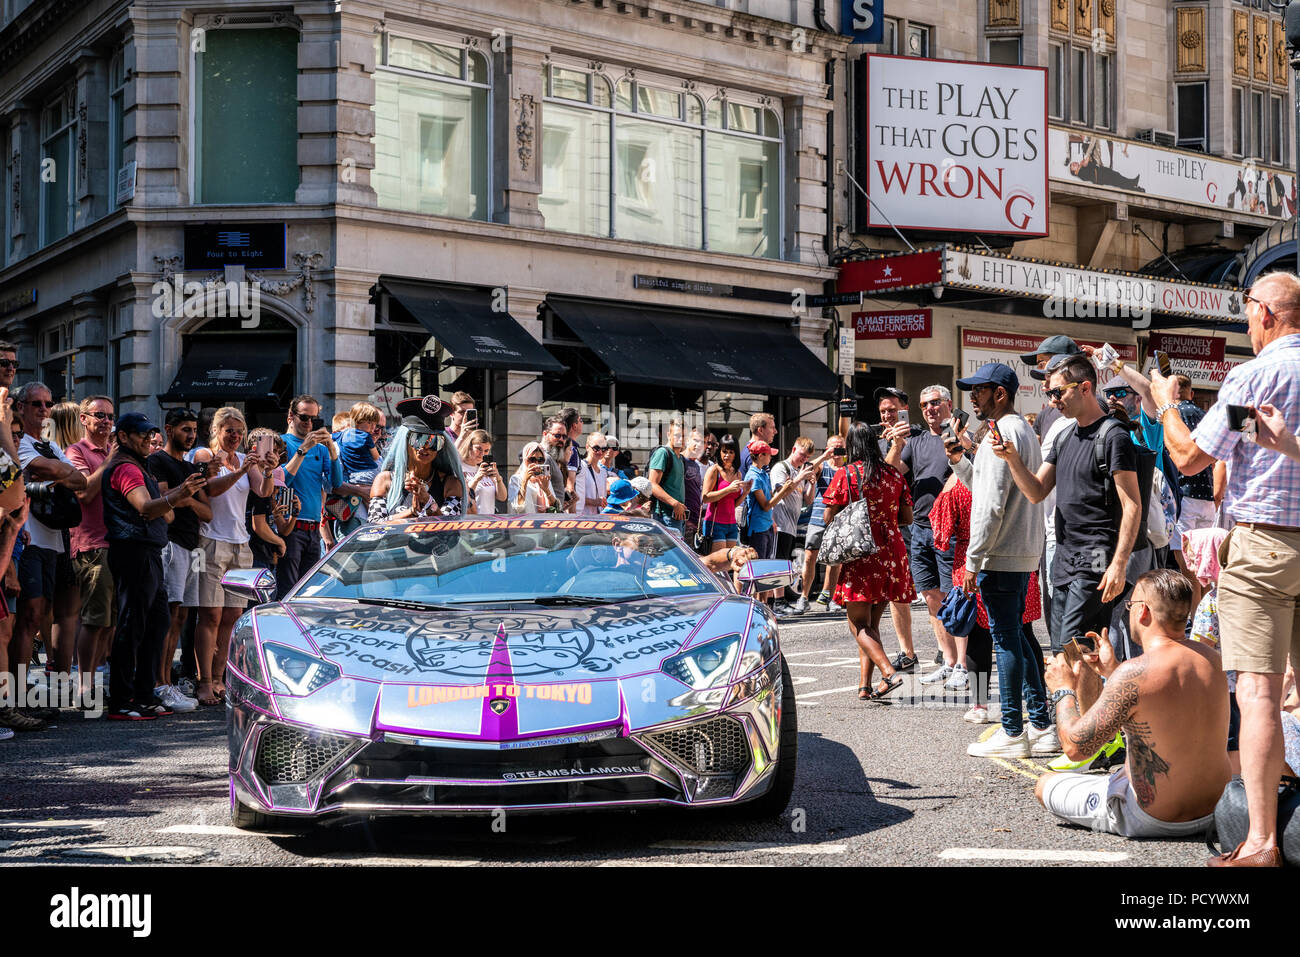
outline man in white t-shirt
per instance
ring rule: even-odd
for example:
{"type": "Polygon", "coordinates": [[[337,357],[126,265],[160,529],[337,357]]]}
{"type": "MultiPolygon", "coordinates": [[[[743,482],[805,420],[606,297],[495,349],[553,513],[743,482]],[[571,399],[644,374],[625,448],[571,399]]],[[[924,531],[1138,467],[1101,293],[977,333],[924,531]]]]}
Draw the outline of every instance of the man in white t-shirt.
{"type": "MultiPolygon", "coordinates": [[[[47,648],[50,664],[67,659],[74,650],[80,607],[79,587],[71,564],[66,531],[50,528],[32,515],[24,526],[31,539],[21,555],[18,571],[21,591],[9,658],[14,671],[30,662],[35,634],[41,621],[53,610],[53,641],[70,643],[69,649],[47,648]]],[[[49,483],[45,495],[53,494],[53,486],[63,486],[77,492],[87,489],[87,477],[70,462],[56,442],[42,440],[43,427],[54,404],[51,391],[42,383],[34,382],[23,385],[14,399],[14,413],[22,424],[24,433],[19,445],[19,462],[28,484],[28,493],[34,502],[41,493],[39,483],[49,483]]]]}
{"type": "Polygon", "coordinates": [[[602,433],[596,432],[588,436],[586,444],[586,457],[580,464],[575,479],[576,514],[598,515],[605,506],[605,480],[602,463],[606,452],[605,440],[602,433]]]}

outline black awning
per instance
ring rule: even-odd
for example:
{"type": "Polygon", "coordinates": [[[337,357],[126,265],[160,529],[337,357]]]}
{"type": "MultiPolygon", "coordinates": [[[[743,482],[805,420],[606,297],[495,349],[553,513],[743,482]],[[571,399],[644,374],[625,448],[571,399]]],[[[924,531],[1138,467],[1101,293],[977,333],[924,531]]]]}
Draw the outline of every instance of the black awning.
{"type": "Polygon", "coordinates": [[[665,387],[830,399],[839,395],[839,378],[800,341],[794,331],[781,321],[705,311],[675,311],[620,303],[547,296],[547,304],[584,344],[608,365],[617,381],[665,387]]]}
{"type": "Polygon", "coordinates": [[[179,402],[193,400],[231,401],[280,397],[276,387],[282,371],[291,360],[291,348],[286,344],[236,338],[196,341],[184,355],[180,369],[168,392],[158,397],[162,402],[179,402]]]}
{"type": "Polygon", "coordinates": [[[493,291],[487,288],[458,286],[412,280],[381,277],[380,284],[400,306],[433,335],[453,358],[456,365],[479,368],[540,372],[562,372],[566,368],[544,348],[507,312],[493,310],[493,291]]]}

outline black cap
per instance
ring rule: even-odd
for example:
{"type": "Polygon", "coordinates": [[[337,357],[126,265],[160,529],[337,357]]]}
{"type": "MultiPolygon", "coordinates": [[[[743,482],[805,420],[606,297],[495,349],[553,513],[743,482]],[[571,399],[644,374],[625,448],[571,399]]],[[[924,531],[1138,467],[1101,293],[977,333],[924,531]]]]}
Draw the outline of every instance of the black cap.
{"type": "Polygon", "coordinates": [[[142,412],[127,412],[116,420],[116,431],[146,435],[160,431],[142,412]]]}
{"type": "Polygon", "coordinates": [[[906,392],[893,387],[878,387],[874,393],[874,400],[878,403],[883,397],[890,397],[895,399],[905,406],[909,406],[909,398],[906,392]]]}
{"type": "Polygon", "coordinates": [[[396,403],[395,409],[402,418],[400,425],[411,431],[423,434],[435,434],[444,432],[446,417],[451,407],[434,395],[403,399],[396,403]]]}

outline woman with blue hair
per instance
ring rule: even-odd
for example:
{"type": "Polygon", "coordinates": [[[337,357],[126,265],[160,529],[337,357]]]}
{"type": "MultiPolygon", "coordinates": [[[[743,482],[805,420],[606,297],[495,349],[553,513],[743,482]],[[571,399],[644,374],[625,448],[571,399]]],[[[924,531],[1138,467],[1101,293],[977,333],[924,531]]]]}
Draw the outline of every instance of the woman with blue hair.
{"type": "Polygon", "coordinates": [[[460,461],[445,430],[445,419],[450,407],[433,395],[420,398],[404,399],[396,404],[397,412],[403,417],[384,456],[372,487],[369,505],[369,521],[379,523],[418,518],[461,515],[464,481],[460,461]]]}

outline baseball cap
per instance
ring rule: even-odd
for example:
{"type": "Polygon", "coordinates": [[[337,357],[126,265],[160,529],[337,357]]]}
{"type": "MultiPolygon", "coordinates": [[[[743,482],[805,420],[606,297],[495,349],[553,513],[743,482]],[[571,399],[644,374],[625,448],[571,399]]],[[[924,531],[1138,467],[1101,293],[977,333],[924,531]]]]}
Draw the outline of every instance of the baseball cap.
{"type": "Polygon", "coordinates": [[[635,499],[638,493],[631,481],[619,479],[611,486],[606,500],[608,505],[623,505],[635,499]]]}
{"type": "Polygon", "coordinates": [[[766,454],[773,455],[778,454],[777,450],[772,447],[760,439],[752,439],[746,446],[747,450],[753,455],[758,454],[766,454]]]}
{"type": "Polygon", "coordinates": [[[959,389],[968,391],[979,385],[989,384],[1005,388],[1009,394],[1013,394],[1019,389],[1019,381],[1017,375],[1011,367],[1002,363],[994,362],[984,363],[972,376],[956,380],[959,389]]]}
{"type": "Polygon", "coordinates": [[[644,476],[635,476],[629,481],[636,493],[649,497],[651,496],[651,484],[649,479],[644,476]]]}
{"type": "Polygon", "coordinates": [[[874,393],[874,400],[878,403],[883,397],[891,397],[899,401],[903,406],[909,406],[909,400],[908,393],[902,390],[892,387],[878,387],[874,393]]]}
{"type": "Polygon", "coordinates": [[[160,430],[141,412],[127,412],[116,420],[116,431],[146,435],[160,430]]]}
{"type": "Polygon", "coordinates": [[[1058,334],[1045,339],[1035,351],[1020,355],[1021,360],[1031,366],[1035,366],[1038,360],[1038,356],[1044,354],[1056,355],[1063,354],[1075,354],[1081,351],[1076,342],[1067,336],[1058,334]]]}
{"type": "Polygon", "coordinates": [[[1087,358],[1086,353],[1078,352],[1076,353],[1057,353],[1049,360],[1044,369],[1032,368],[1029,373],[1032,378],[1039,381],[1045,381],[1047,377],[1075,358],[1087,358]]]}

